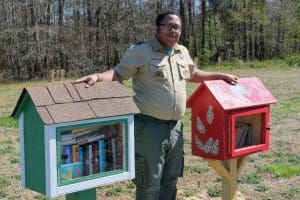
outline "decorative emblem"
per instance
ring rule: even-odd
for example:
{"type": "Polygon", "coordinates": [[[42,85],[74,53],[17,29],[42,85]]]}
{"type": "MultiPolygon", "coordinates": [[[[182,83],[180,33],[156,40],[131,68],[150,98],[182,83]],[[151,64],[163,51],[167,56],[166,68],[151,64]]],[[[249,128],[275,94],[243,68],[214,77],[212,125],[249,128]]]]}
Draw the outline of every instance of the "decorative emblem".
{"type": "Polygon", "coordinates": [[[201,139],[196,136],[198,135],[195,135],[195,142],[197,147],[201,150],[208,154],[209,153],[213,154],[214,155],[218,155],[219,151],[219,141],[218,139],[214,140],[212,139],[214,138],[210,137],[209,138],[205,144],[200,140],[201,139]]]}
{"type": "Polygon", "coordinates": [[[202,134],[206,133],[205,132],[205,127],[200,118],[198,116],[196,119],[197,130],[202,134]]]}
{"type": "Polygon", "coordinates": [[[214,119],[214,114],[213,107],[210,105],[208,108],[208,109],[206,113],[206,119],[209,124],[213,124],[212,123],[214,119]]]}

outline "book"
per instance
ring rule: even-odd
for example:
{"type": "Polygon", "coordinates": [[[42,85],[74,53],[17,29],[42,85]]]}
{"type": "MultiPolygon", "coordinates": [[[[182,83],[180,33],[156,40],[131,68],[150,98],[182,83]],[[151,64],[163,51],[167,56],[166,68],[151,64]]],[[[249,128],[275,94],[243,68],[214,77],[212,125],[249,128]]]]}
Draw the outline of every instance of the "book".
{"type": "Polygon", "coordinates": [[[113,169],[116,169],[117,167],[116,162],[117,164],[117,157],[116,153],[117,153],[116,145],[116,141],[114,137],[112,137],[111,140],[112,156],[112,165],[113,169]]]}
{"type": "Polygon", "coordinates": [[[94,130],[96,131],[90,132],[88,134],[76,136],[75,141],[75,143],[79,143],[77,144],[81,145],[95,141],[100,140],[98,139],[104,138],[104,135],[98,130],[94,130]]]}
{"type": "Polygon", "coordinates": [[[116,141],[114,137],[108,137],[110,138],[106,138],[105,141],[106,144],[105,145],[106,148],[105,149],[106,163],[106,169],[107,171],[116,169],[117,165],[117,156],[116,141]]]}
{"type": "Polygon", "coordinates": [[[252,131],[252,124],[248,123],[247,123],[240,122],[236,123],[235,131],[236,133],[235,138],[235,148],[241,148],[245,147],[250,146],[252,142],[251,143],[252,131]]]}
{"type": "Polygon", "coordinates": [[[96,128],[84,129],[83,130],[78,132],[72,133],[72,131],[66,131],[61,134],[61,144],[64,145],[68,145],[77,143],[78,144],[83,144],[95,141],[99,139],[104,136],[101,132],[99,127],[96,128]]]}
{"type": "Polygon", "coordinates": [[[109,171],[113,169],[112,164],[113,163],[112,158],[113,160],[112,153],[111,141],[111,138],[105,138],[105,149],[106,165],[106,171],[109,171]]]}
{"type": "Polygon", "coordinates": [[[70,145],[64,145],[62,148],[61,160],[62,164],[68,164],[72,163],[72,146],[70,145]]]}
{"type": "Polygon", "coordinates": [[[86,144],[81,146],[82,150],[82,154],[83,166],[83,175],[85,176],[89,175],[89,162],[90,164],[89,160],[88,145],[89,144],[86,144]]]}
{"type": "Polygon", "coordinates": [[[104,139],[100,139],[98,143],[99,145],[99,149],[98,147],[99,153],[99,171],[101,172],[105,172],[106,170],[106,153],[105,149],[106,149],[105,145],[105,141],[104,139]]]}
{"type": "Polygon", "coordinates": [[[93,155],[92,150],[92,144],[88,144],[88,160],[87,158],[88,162],[88,175],[94,174],[93,173],[93,168],[92,159],[93,155]]]}
{"type": "Polygon", "coordinates": [[[112,125],[107,125],[102,127],[101,126],[100,131],[103,135],[104,133],[105,138],[108,138],[112,136],[112,125]]]}
{"type": "Polygon", "coordinates": [[[59,170],[59,172],[60,180],[64,181],[66,180],[70,180],[75,178],[82,177],[83,173],[82,172],[83,167],[82,162],[76,162],[78,163],[73,163],[62,165],[61,166],[59,170]]]}
{"type": "Polygon", "coordinates": [[[72,162],[74,163],[79,162],[79,145],[77,144],[73,144],[72,147],[72,162]]]}
{"type": "Polygon", "coordinates": [[[82,146],[81,146],[79,146],[79,162],[82,162],[82,164],[84,160],[84,156],[83,153],[84,155],[83,148],[82,146]]]}
{"type": "Polygon", "coordinates": [[[79,128],[73,129],[70,131],[74,134],[82,133],[83,132],[92,130],[100,128],[98,127],[86,127],[84,128],[79,128]]]}
{"type": "Polygon", "coordinates": [[[99,148],[98,141],[93,143],[92,144],[92,163],[93,169],[92,173],[95,174],[95,173],[99,173],[99,148]]]}

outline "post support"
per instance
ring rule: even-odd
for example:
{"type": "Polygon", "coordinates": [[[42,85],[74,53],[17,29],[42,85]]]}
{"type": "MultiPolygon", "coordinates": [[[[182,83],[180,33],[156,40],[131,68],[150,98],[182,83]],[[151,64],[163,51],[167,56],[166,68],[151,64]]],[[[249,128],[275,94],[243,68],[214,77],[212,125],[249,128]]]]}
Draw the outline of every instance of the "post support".
{"type": "Polygon", "coordinates": [[[98,199],[96,197],[96,188],[91,189],[87,190],[86,190],[73,193],[69,194],[66,195],[66,200],[94,200],[98,199]]]}
{"type": "Polygon", "coordinates": [[[222,200],[237,200],[237,183],[238,177],[242,168],[244,165],[247,157],[246,156],[242,156],[237,158],[222,161],[218,160],[210,159],[205,159],[212,168],[217,172],[220,177],[221,175],[222,183],[222,200]]]}

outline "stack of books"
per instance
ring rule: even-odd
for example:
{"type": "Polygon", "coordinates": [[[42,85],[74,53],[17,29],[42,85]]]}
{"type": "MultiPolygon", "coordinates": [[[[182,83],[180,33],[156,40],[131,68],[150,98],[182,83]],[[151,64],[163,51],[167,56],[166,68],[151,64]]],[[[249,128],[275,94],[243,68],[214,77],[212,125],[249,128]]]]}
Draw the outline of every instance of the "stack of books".
{"type": "Polygon", "coordinates": [[[235,147],[236,149],[246,147],[252,145],[252,124],[250,123],[241,122],[237,122],[235,128],[235,147]]]}
{"type": "Polygon", "coordinates": [[[118,162],[123,160],[123,152],[118,151],[121,147],[123,150],[122,139],[122,129],[117,129],[113,126],[119,127],[119,125],[110,125],[95,128],[81,129],[76,129],[68,131],[61,132],[61,165],[59,170],[60,178],[63,181],[70,180],[79,177],[91,175],[98,173],[119,169],[123,169],[123,163],[118,162]],[[115,139],[118,137],[118,140],[115,139]]]}

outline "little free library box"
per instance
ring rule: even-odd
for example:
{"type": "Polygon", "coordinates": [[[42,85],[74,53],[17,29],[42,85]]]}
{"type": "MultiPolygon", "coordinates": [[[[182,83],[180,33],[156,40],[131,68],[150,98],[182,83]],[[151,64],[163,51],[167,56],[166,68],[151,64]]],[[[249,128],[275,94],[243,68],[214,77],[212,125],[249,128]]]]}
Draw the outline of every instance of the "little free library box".
{"type": "Polygon", "coordinates": [[[269,149],[270,121],[270,104],[276,103],[277,101],[258,78],[254,77],[248,78],[240,78],[235,86],[219,80],[206,81],[198,87],[194,93],[190,97],[187,102],[187,107],[191,107],[192,117],[192,154],[198,156],[218,160],[228,160],[234,158],[269,149]]]}
{"type": "Polygon", "coordinates": [[[44,194],[50,197],[91,189],[100,186],[134,178],[134,120],[133,115],[139,112],[132,98],[123,86],[117,82],[100,82],[89,88],[85,88],[85,84],[73,84],[69,83],[29,88],[24,88],[12,115],[19,120],[20,144],[20,150],[21,186],[44,194]]]}

